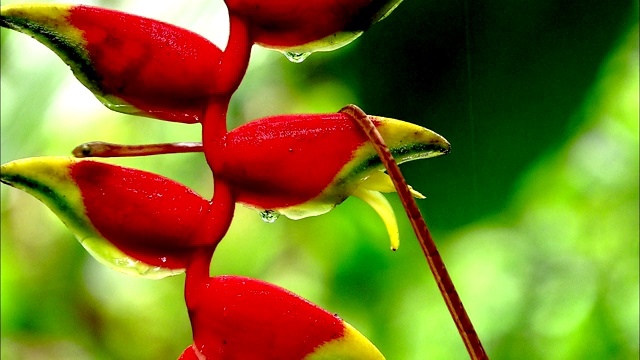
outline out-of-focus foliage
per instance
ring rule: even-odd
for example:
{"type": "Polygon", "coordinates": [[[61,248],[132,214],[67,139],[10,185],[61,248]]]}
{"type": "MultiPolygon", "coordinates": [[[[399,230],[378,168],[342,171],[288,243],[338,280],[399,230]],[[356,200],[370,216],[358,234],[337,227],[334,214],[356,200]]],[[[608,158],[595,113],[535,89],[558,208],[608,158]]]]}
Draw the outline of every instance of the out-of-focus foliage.
{"type": "MultiPolygon", "coordinates": [[[[248,74],[232,102],[231,126],[262,116],[295,112],[334,112],[347,103],[356,103],[369,113],[416,122],[443,134],[452,144],[453,152],[445,157],[404,165],[409,182],[428,197],[420,203],[464,302],[492,359],[637,359],[639,355],[638,328],[638,172],[638,1],[510,1],[460,2],[436,1],[404,1],[390,16],[348,47],[333,53],[315,54],[300,65],[291,64],[278,53],[255,48],[248,74]]],[[[2,185],[1,337],[2,359],[175,359],[190,342],[190,329],[182,295],[183,277],[154,281],[131,278],[106,269],[90,258],[64,227],[42,204],[22,193],[2,185]]],[[[275,282],[342,316],[372,340],[389,359],[464,359],[466,353],[404,216],[400,216],[402,245],[396,254],[388,251],[384,226],[373,211],[357,200],[349,200],[323,217],[266,224],[252,211],[239,209],[231,231],[214,256],[213,274],[238,274],[275,282]]],[[[88,93],[53,54],[26,36],[2,30],[1,163],[23,157],[67,154],[78,143],[95,140],[128,143],[198,140],[200,127],[160,122],[111,113],[88,93]]],[[[226,28],[222,1],[158,2],[113,0],[86,2],[171,21],[224,44],[226,28]]],[[[116,160],[120,164],[157,172],[182,182],[209,197],[212,179],[201,154],[116,160]]]]}

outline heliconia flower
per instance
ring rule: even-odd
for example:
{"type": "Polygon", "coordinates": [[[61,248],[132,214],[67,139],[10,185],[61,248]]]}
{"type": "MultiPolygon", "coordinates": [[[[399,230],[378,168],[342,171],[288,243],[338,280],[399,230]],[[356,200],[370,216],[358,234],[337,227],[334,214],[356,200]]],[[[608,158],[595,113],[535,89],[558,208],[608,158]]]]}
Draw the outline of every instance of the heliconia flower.
{"type": "Polygon", "coordinates": [[[199,306],[189,309],[195,344],[186,349],[180,359],[276,359],[280,360],[295,359],[311,359],[378,360],[384,358],[377,348],[359,332],[336,315],[332,314],[291,292],[267,282],[239,276],[217,276],[209,280],[197,294],[200,296],[199,306]]]}
{"type": "MultiPolygon", "coordinates": [[[[205,148],[205,152],[210,151],[208,158],[216,159],[210,163],[215,175],[228,181],[234,189],[234,195],[237,202],[261,211],[267,220],[280,213],[292,219],[297,219],[326,213],[352,195],[362,198],[374,208],[383,219],[390,235],[392,250],[399,246],[398,230],[394,213],[388,201],[380,192],[395,192],[394,187],[379,158],[367,137],[351,117],[343,113],[332,114],[286,115],[265,118],[248,123],[228,133],[222,146],[205,148]]],[[[450,145],[443,137],[428,129],[402,121],[380,117],[370,116],[398,163],[448,154],[450,145]]],[[[423,198],[420,193],[413,191],[414,197],[423,198]]]]}
{"type": "Polygon", "coordinates": [[[302,61],[306,54],[317,51],[328,51],[336,49],[349,43],[359,36],[372,25],[386,17],[403,0],[225,0],[230,13],[245,19],[248,23],[253,41],[261,46],[282,51],[289,54],[291,61],[302,61]]]}
{"type": "Polygon", "coordinates": [[[75,235],[80,242],[99,262],[124,273],[147,278],[160,278],[182,272],[186,266],[193,247],[208,244],[193,244],[192,236],[204,219],[211,204],[188,188],[170,179],[151,173],[90,160],[81,160],[65,157],[42,157],[18,160],[2,165],[0,175],[0,181],[31,194],[50,208],[75,235]]]}
{"type": "MultiPolygon", "coordinates": [[[[0,12],[0,25],[30,35],[54,51],[71,69],[80,82],[90,90],[104,105],[115,111],[178,122],[191,123],[202,121],[207,103],[214,97],[221,97],[220,101],[227,102],[242,78],[246,64],[233,65],[239,68],[238,74],[224,74],[221,68],[223,52],[215,45],[201,36],[185,29],[166,23],[113,10],[81,5],[36,4],[2,5],[0,12]],[[238,78],[228,82],[229,75],[238,78]]],[[[248,62],[248,57],[242,61],[248,62]]]]}

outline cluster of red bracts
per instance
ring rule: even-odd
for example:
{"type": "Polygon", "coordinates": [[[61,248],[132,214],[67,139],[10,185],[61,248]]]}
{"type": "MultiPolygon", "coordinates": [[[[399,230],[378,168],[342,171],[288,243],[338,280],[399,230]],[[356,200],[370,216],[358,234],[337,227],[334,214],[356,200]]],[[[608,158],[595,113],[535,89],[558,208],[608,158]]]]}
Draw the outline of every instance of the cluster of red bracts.
{"type": "MultiPolygon", "coordinates": [[[[381,193],[395,190],[367,136],[349,112],[275,116],[254,121],[229,132],[226,127],[226,109],[247,68],[251,46],[255,43],[287,53],[296,60],[311,52],[335,49],[351,41],[394,9],[401,0],[297,1],[226,0],[230,15],[229,43],[224,51],[199,35],[172,25],[133,15],[95,7],[33,4],[2,7],[0,24],[30,35],[49,47],[69,65],[75,76],[111,110],[170,121],[202,124],[202,142],[130,146],[90,142],[73,151],[77,157],[132,156],[203,150],[215,178],[213,199],[209,201],[179,183],[158,175],[88,159],[53,157],[18,160],[2,166],[1,182],[31,193],[55,212],[96,259],[111,268],[136,276],[159,278],[186,271],[185,298],[193,329],[194,344],[186,349],[180,359],[382,359],[382,355],[368,340],[340,318],[279,287],[257,280],[236,276],[209,277],[211,256],[231,224],[236,203],[257,209],[267,218],[282,214],[294,219],[325,213],[353,194],[372,204],[386,224],[394,251],[398,245],[398,232],[393,211],[381,193]]],[[[375,125],[398,162],[446,154],[450,148],[446,140],[430,130],[397,120],[370,116],[366,119],[375,125]]]]}

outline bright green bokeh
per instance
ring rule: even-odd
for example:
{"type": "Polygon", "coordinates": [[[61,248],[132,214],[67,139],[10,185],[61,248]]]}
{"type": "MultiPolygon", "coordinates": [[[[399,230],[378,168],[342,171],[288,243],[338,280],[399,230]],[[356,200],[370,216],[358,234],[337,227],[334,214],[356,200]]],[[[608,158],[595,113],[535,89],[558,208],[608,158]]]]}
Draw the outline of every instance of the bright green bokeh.
{"type": "MultiPolygon", "coordinates": [[[[428,197],[420,203],[466,307],[492,359],[637,359],[639,355],[638,310],[639,169],[638,110],[638,1],[594,2],[549,1],[525,2],[492,1],[468,5],[468,18],[459,2],[406,1],[390,16],[350,46],[332,53],[314,54],[302,64],[291,64],[278,53],[255,49],[248,73],[232,103],[230,122],[232,126],[266,115],[300,112],[334,112],[347,103],[356,103],[369,113],[420,123],[446,136],[454,147],[450,156],[403,165],[409,182],[428,197]]],[[[251,276],[279,284],[340,315],[372,340],[389,359],[465,359],[465,350],[394,194],[390,196],[400,220],[402,242],[399,252],[389,252],[385,228],[373,210],[357,199],[350,199],[325,216],[296,221],[281,219],[273,224],[263,223],[255,212],[239,208],[230,232],[214,256],[212,273],[251,276]]],[[[126,277],[96,264],[48,209],[27,195],[2,185],[1,342],[3,359],[175,359],[190,342],[190,328],[183,300],[183,276],[154,281],[126,277]]],[[[92,140],[133,143],[198,140],[200,128],[196,125],[175,124],[117,114],[107,110],[73,78],[65,65],[44,47],[25,36],[2,29],[1,163],[24,157],[67,154],[75,145],[92,140]]],[[[220,39],[220,1],[165,2],[150,7],[146,1],[111,1],[91,3],[164,19],[220,39]]],[[[115,162],[170,176],[210,198],[212,180],[202,155],[169,155],[115,162]]]]}

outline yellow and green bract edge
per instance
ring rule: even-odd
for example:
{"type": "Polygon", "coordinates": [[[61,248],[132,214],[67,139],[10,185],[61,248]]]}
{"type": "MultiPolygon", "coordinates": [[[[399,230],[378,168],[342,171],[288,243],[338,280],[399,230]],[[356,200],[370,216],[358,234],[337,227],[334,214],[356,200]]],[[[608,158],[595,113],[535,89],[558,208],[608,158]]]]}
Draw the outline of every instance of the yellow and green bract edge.
{"type": "MultiPolygon", "coordinates": [[[[397,250],[399,246],[399,231],[394,211],[390,203],[381,193],[390,193],[396,190],[390,177],[385,173],[385,169],[372,144],[367,140],[352,155],[351,161],[346,164],[323,191],[320,195],[302,204],[274,210],[292,219],[297,219],[324,214],[345,200],[348,196],[353,195],[367,202],[381,217],[387,229],[390,239],[390,246],[392,250],[397,250]]],[[[450,145],[444,137],[428,129],[411,123],[389,118],[370,116],[374,121],[379,123],[377,128],[398,164],[413,160],[430,158],[446,154],[450,151],[450,145]]],[[[421,199],[426,198],[420,193],[410,188],[414,197],[421,199]]]]}
{"type": "Polygon", "coordinates": [[[73,233],[86,250],[99,262],[110,268],[126,274],[138,277],[153,279],[158,279],[182,273],[183,269],[170,269],[149,265],[126,255],[101,235],[92,224],[86,213],[81,192],[71,175],[71,169],[73,165],[87,159],[78,159],[67,157],[38,157],[18,160],[0,166],[0,181],[11,186],[24,191],[38,199],[53,211],[73,233]]]}
{"type": "Polygon", "coordinates": [[[342,337],[325,343],[315,349],[314,352],[304,357],[304,360],[333,360],[337,359],[346,360],[385,360],[384,356],[380,352],[369,340],[351,325],[343,321],[344,329],[344,333],[342,337]]]}
{"type": "Polygon", "coordinates": [[[0,6],[0,25],[31,36],[57,54],[70,68],[75,76],[86,88],[90,90],[101,103],[111,110],[127,114],[138,115],[146,115],[146,113],[118,97],[104,91],[101,85],[99,76],[93,66],[89,54],[86,49],[87,43],[83,31],[69,23],[68,18],[76,5],[58,4],[17,4],[0,6]]]}
{"type": "MultiPolygon", "coordinates": [[[[258,44],[262,46],[270,49],[282,51],[289,59],[295,62],[299,62],[303,60],[313,52],[326,52],[336,50],[349,44],[355,40],[363,34],[365,30],[345,31],[341,31],[311,42],[297,46],[284,46],[280,47],[258,44]]],[[[378,12],[372,16],[370,26],[371,26],[387,17],[403,0],[389,1],[382,6],[378,12]]]]}

